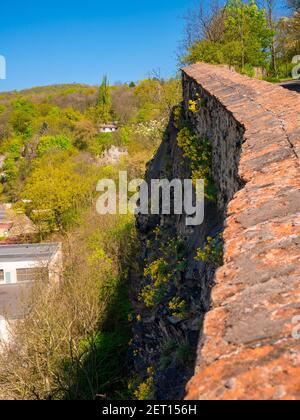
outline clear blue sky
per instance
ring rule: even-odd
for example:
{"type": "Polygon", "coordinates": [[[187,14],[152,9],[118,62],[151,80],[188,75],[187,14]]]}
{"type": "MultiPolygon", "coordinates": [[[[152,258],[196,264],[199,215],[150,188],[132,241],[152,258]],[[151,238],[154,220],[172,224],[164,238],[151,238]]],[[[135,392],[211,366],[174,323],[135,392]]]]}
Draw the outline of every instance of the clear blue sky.
{"type": "Polygon", "coordinates": [[[113,1],[91,0],[54,0],[50,1],[32,0],[12,0],[1,4],[0,45],[0,54],[5,56],[7,63],[7,80],[0,80],[0,91],[5,91],[47,84],[81,82],[91,84],[97,84],[103,74],[107,74],[111,82],[137,80],[146,77],[151,70],[160,68],[163,77],[176,74],[176,50],[181,37],[183,22],[181,18],[189,7],[195,4],[195,0],[117,0],[113,1]]]}

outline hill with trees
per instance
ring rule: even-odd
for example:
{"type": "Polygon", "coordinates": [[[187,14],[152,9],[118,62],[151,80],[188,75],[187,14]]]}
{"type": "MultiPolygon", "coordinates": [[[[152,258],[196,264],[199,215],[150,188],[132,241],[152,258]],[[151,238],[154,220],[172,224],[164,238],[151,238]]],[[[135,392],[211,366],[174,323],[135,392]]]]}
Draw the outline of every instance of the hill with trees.
{"type": "MultiPolygon", "coordinates": [[[[0,202],[11,204],[13,212],[28,216],[35,227],[31,241],[55,241],[63,243],[64,259],[64,270],[61,283],[51,289],[37,281],[30,298],[21,303],[30,310],[23,320],[11,326],[12,340],[0,354],[0,396],[5,399],[59,400],[64,399],[111,399],[148,398],[152,390],[153,368],[149,367],[149,379],[146,383],[137,378],[131,378],[128,350],[132,337],[131,320],[139,321],[140,314],[134,312],[130,302],[130,284],[136,283],[138,244],[134,216],[120,215],[100,216],[96,211],[96,185],[99,180],[109,178],[118,182],[119,171],[126,170],[129,178],[143,178],[147,161],[152,158],[162,139],[172,111],[175,107],[175,119],[181,120],[179,104],[182,100],[181,83],[178,79],[163,80],[158,77],[112,86],[105,75],[99,87],[76,84],[37,87],[23,91],[0,94],[0,158],[1,165],[0,202]],[[116,163],[108,160],[107,153],[113,147],[126,151],[116,163]],[[118,130],[112,133],[101,133],[101,125],[113,122],[118,125],[118,130]]],[[[201,61],[229,66],[244,74],[254,76],[258,68],[262,69],[262,75],[273,81],[291,77],[292,59],[300,50],[300,23],[299,0],[289,0],[290,16],[276,19],[274,11],[275,1],[266,0],[263,6],[256,1],[229,0],[224,7],[212,1],[209,9],[200,7],[188,16],[184,44],[179,63],[189,64],[201,61]]],[[[175,265],[171,270],[168,260],[181,251],[179,243],[169,241],[165,249],[167,262],[159,258],[145,270],[145,277],[152,276],[158,285],[175,273],[183,270],[184,261],[175,259],[175,265]]],[[[204,148],[207,144],[192,144],[200,140],[184,127],[179,140],[194,150],[205,163],[204,169],[210,173],[208,165],[210,150],[204,148]]],[[[184,302],[173,299],[167,310],[177,314],[185,311],[184,302]]],[[[200,259],[210,258],[210,247],[200,259]]],[[[196,102],[191,101],[191,112],[196,111],[196,102]]],[[[186,363],[186,351],[183,347],[182,363],[186,363]]],[[[175,352],[171,347],[166,354],[167,358],[175,352]]],[[[161,247],[160,239],[155,239],[154,244],[161,247]]],[[[152,290],[145,289],[146,300],[152,290]]],[[[198,163],[199,157],[191,156],[198,163]]],[[[155,235],[160,238],[158,230],[155,235]]]]}
{"type": "Polygon", "coordinates": [[[118,180],[119,170],[127,170],[130,178],[143,177],[146,163],[152,156],[160,142],[171,110],[181,97],[181,85],[179,80],[146,79],[136,83],[110,86],[105,76],[99,88],[80,85],[69,85],[40,87],[20,92],[0,94],[0,153],[3,158],[1,181],[1,201],[11,203],[14,212],[26,214],[36,226],[37,232],[32,241],[58,241],[63,243],[64,259],[64,272],[61,284],[50,289],[37,282],[30,298],[23,301],[24,308],[31,308],[30,313],[16,325],[11,325],[12,341],[0,355],[0,379],[1,397],[8,399],[65,399],[130,398],[127,383],[128,372],[125,358],[131,334],[129,321],[131,317],[128,282],[136,262],[136,242],[133,216],[101,216],[96,213],[96,184],[102,177],[118,180]],[[116,163],[106,162],[103,156],[113,146],[129,151],[116,163]],[[111,121],[118,121],[118,130],[114,133],[102,133],[98,126],[111,121]]]}

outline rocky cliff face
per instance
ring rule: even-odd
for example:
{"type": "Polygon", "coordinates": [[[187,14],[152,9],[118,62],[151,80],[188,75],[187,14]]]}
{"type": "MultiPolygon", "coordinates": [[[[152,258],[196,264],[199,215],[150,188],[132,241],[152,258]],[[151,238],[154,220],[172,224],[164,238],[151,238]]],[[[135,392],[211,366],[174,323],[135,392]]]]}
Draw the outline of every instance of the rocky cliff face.
{"type": "Polygon", "coordinates": [[[300,369],[300,341],[292,338],[292,318],[300,314],[299,294],[300,290],[300,227],[300,183],[299,179],[300,99],[296,94],[263,82],[244,77],[223,68],[201,64],[192,66],[183,71],[183,83],[184,99],[178,124],[178,109],[172,116],[162,144],[147,171],[146,180],[150,185],[151,179],[186,179],[192,177],[193,161],[178,145],[178,135],[183,125],[193,131],[194,138],[207,139],[211,145],[210,162],[211,172],[217,192],[215,199],[206,199],[204,224],[197,227],[186,227],[185,216],[138,216],[137,223],[142,249],[140,257],[140,271],[133,288],[140,293],[133,298],[136,314],[133,345],[136,373],[145,380],[140,389],[147,389],[148,396],[160,399],[177,399],[184,396],[186,384],[195,373],[188,386],[187,399],[267,398],[300,397],[300,389],[296,379],[300,369]],[[206,245],[211,241],[217,249],[224,226],[224,265],[216,271],[215,250],[206,245]],[[202,258],[197,258],[200,249],[202,258]]]}
{"type": "MultiPolygon", "coordinates": [[[[135,302],[135,308],[138,318],[134,330],[135,366],[137,371],[145,380],[149,379],[149,370],[154,372],[154,397],[158,399],[179,399],[184,396],[186,383],[194,372],[195,357],[204,315],[210,307],[210,295],[215,269],[195,260],[197,249],[204,246],[207,235],[216,236],[222,229],[222,222],[215,203],[206,203],[206,210],[207,216],[203,225],[195,228],[187,227],[184,216],[146,216],[140,215],[137,219],[137,225],[143,253],[140,257],[140,276],[135,287],[140,292],[135,302]],[[166,287],[161,292],[162,296],[154,300],[154,305],[149,307],[147,297],[141,298],[143,291],[153,280],[144,275],[144,271],[160,260],[158,270],[165,271],[162,276],[171,276],[167,281],[166,287]],[[169,307],[172,300],[175,305],[173,310],[169,307]]],[[[176,138],[178,131],[174,126],[173,117],[170,122],[163,141],[154,160],[150,163],[146,178],[149,185],[152,179],[191,179],[191,166],[189,160],[183,156],[183,151],[178,147],[176,138]]]]}

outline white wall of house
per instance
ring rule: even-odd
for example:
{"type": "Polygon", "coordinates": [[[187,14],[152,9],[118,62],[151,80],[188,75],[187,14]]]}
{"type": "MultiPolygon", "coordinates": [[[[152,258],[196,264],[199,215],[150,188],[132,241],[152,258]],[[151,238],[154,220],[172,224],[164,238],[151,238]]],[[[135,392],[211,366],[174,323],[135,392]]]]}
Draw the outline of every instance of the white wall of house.
{"type": "Polygon", "coordinates": [[[59,282],[62,275],[63,269],[63,259],[62,246],[61,243],[56,253],[49,263],[48,265],[49,275],[49,282],[53,284],[59,282]]]}
{"type": "Polygon", "coordinates": [[[59,282],[62,272],[63,265],[62,256],[62,247],[63,246],[59,245],[56,253],[52,257],[51,259],[43,260],[41,258],[34,261],[25,259],[21,261],[9,261],[0,263],[0,270],[3,270],[4,274],[4,280],[0,279],[0,284],[13,284],[20,283],[17,279],[17,269],[48,269],[50,283],[55,283],[59,282]]]}
{"type": "Polygon", "coordinates": [[[101,128],[100,131],[102,133],[111,133],[117,131],[117,128],[113,127],[104,127],[106,128],[101,128]]]}
{"type": "Polygon", "coordinates": [[[0,284],[13,284],[17,283],[17,269],[38,268],[43,268],[48,266],[47,262],[39,261],[41,262],[25,261],[16,261],[18,262],[13,262],[1,263],[0,268],[0,270],[4,270],[4,281],[0,281],[0,284]]]}

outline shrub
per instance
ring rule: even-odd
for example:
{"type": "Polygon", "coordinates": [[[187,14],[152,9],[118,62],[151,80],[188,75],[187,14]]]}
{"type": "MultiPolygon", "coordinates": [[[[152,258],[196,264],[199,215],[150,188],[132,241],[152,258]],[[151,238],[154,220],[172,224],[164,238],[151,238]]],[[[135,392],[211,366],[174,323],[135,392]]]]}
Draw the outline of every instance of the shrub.
{"type": "Polygon", "coordinates": [[[187,305],[186,301],[179,298],[179,297],[175,297],[170,301],[168,306],[171,312],[172,316],[176,317],[177,318],[182,319],[186,318],[187,314],[187,305]]]}
{"type": "Polygon", "coordinates": [[[197,179],[203,179],[205,187],[205,197],[211,201],[215,201],[216,199],[217,190],[214,183],[212,172],[212,145],[209,139],[205,138],[200,138],[191,131],[188,127],[183,127],[177,135],[178,146],[184,151],[184,156],[189,158],[191,161],[192,175],[192,179],[195,183],[197,179]]]}
{"type": "Polygon", "coordinates": [[[137,389],[134,393],[135,398],[138,400],[149,400],[153,399],[154,389],[154,369],[152,368],[148,368],[147,373],[148,373],[148,377],[146,381],[140,384],[137,389]]]}
{"type": "Polygon", "coordinates": [[[144,273],[145,277],[149,277],[152,283],[144,287],[140,295],[140,297],[148,308],[155,306],[155,304],[159,303],[161,299],[164,295],[164,292],[171,278],[171,276],[168,263],[162,258],[153,262],[145,268],[144,273]]]}
{"type": "Polygon", "coordinates": [[[217,268],[223,265],[223,246],[222,235],[220,235],[216,238],[208,237],[207,240],[206,244],[203,249],[198,249],[196,259],[206,263],[214,267],[215,268],[217,268]]]}
{"type": "Polygon", "coordinates": [[[13,103],[13,107],[14,109],[10,115],[9,120],[10,123],[17,134],[20,134],[27,138],[32,135],[32,126],[34,118],[37,117],[38,113],[34,105],[26,100],[22,99],[13,103]]]}
{"type": "Polygon", "coordinates": [[[54,149],[61,150],[68,150],[72,147],[71,141],[67,136],[63,135],[58,135],[56,136],[44,136],[40,138],[37,150],[38,151],[38,155],[41,156],[50,151],[54,149]]]}

